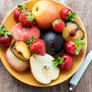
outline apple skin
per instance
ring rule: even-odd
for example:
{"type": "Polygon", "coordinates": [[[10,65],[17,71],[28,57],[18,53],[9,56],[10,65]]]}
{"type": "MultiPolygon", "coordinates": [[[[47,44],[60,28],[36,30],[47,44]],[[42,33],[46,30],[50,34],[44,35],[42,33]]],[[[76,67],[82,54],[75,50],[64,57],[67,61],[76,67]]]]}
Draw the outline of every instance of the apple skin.
{"type": "Polygon", "coordinates": [[[22,26],[23,25],[19,23],[15,25],[12,31],[13,38],[17,41],[20,41],[18,40],[26,42],[28,39],[29,41],[29,38],[33,36],[35,39],[39,38],[40,36],[40,31],[38,27],[34,26],[31,28],[25,28],[22,26]]]}
{"type": "Polygon", "coordinates": [[[6,58],[8,63],[14,70],[18,72],[22,72],[28,69],[29,68],[29,64],[28,61],[23,61],[17,58],[10,50],[10,49],[11,48],[7,49],[6,54],[6,58]]]}
{"type": "Polygon", "coordinates": [[[34,5],[32,9],[32,14],[34,15],[36,23],[41,29],[46,29],[50,28],[53,21],[59,18],[60,18],[59,12],[57,8],[54,4],[49,1],[40,1],[34,5]]]}

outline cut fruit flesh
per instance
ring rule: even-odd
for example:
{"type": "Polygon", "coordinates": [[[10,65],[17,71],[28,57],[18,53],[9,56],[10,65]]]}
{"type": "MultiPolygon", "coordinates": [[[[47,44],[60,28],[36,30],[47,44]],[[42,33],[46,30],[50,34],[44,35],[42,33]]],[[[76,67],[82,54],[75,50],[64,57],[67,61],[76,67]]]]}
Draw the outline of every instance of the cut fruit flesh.
{"type": "Polygon", "coordinates": [[[64,31],[62,33],[63,38],[66,39],[69,37],[71,31],[73,31],[77,30],[77,24],[72,23],[70,24],[69,25],[65,27],[64,31]]]}
{"type": "Polygon", "coordinates": [[[28,62],[25,62],[19,59],[11,52],[10,47],[6,52],[6,58],[8,63],[14,70],[18,72],[22,72],[26,70],[27,68],[28,70],[29,64],[28,62]]]}
{"type": "Polygon", "coordinates": [[[53,80],[57,79],[59,75],[59,69],[55,66],[54,65],[52,61],[54,58],[51,56],[47,54],[44,55],[46,56],[42,56],[34,54],[30,59],[30,65],[32,73],[36,80],[40,82],[40,83],[47,84],[48,84],[53,80]]]}
{"type": "Polygon", "coordinates": [[[21,41],[17,41],[17,43],[16,41],[10,49],[14,55],[18,57],[20,59],[26,61],[24,60],[29,60],[31,55],[30,52],[29,48],[28,48],[27,44],[21,41]]]}

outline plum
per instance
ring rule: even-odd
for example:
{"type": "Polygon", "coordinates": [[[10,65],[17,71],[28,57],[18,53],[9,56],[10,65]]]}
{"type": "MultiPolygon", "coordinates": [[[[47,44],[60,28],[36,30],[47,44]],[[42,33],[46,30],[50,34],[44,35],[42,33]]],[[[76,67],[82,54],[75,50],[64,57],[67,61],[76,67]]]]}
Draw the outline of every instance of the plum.
{"type": "Polygon", "coordinates": [[[66,41],[71,40],[81,39],[82,40],[83,39],[85,35],[84,32],[79,25],[79,24],[74,21],[70,21],[72,22],[68,22],[67,21],[66,26],[62,33],[62,36],[66,41]]]}
{"type": "Polygon", "coordinates": [[[81,30],[81,28],[77,22],[73,21],[68,21],[67,23],[66,21],[66,26],[69,24],[73,23],[76,24],[78,29],[81,30]]]}
{"type": "Polygon", "coordinates": [[[46,45],[46,51],[48,54],[55,55],[61,51],[64,44],[64,42],[63,38],[62,38],[60,33],[52,32],[54,31],[50,30],[49,31],[45,33],[41,36],[44,41],[45,41],[46,45]]]}

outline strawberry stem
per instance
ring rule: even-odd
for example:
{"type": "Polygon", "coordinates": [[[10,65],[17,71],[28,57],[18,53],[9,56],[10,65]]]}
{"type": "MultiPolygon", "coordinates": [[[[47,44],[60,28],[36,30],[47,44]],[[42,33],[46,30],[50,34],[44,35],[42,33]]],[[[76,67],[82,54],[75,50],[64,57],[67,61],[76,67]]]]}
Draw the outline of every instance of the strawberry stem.
{"type": "Polygon", "coordinates": [[[84,41],[85,40],[77,39],[74,44],[76,48],[75,52],[77,56],[79,54],[81,49],[85,46],[84,41]]]}
{"type": "Polygon", "coordinates": [[[25,4],[20,5],[16,6],[20,9],[22,9],[21,12],[22,12],[26,11],[25,6],[25,4]]]}
{"type": "Polygon", "coordinates": [[[34,20],[34,15],[33,17],[32,12],[28,11],[27,12],[26,14],[29,15],[27,17],[30,23],[31,22],[34,20]]]}
{"type": "Polygon", "coordinates": [[[52,26],[56,24],[61,20],[59,19],[55,20],[52,24],[52,26]]]}
{"type": "Polygon", "coordinates": [[[11,31],[7,32],[5,27],[3,23],[1,27],[0,25],[0,36],[4,35],[6,39],[8,36],[6,35],[9,35],[13,32],[11,31]]]}
{"type": "Polygon", "coordinates": [[[28,44],[29,47],[31,43],[32,44],[35,39],[33,36],[30,38],[29,39],[26,43],[28,44]]]}
{"type": "Polygon", "coordinates": [[[68,12],[66,19],[67,20],[73,21],[75,18],[74,16],[77,14],[74,12],[70,13],[72,12],[68,12]]]}
{"type": "Polygon", "coordinates": [[[57,67],[61,64],[65,65],[63,64],[65,64],[64,61],[64,57],[60,58],[62,57],[58,56],[57,59],[52,60],[53,64],[57,67]]]}

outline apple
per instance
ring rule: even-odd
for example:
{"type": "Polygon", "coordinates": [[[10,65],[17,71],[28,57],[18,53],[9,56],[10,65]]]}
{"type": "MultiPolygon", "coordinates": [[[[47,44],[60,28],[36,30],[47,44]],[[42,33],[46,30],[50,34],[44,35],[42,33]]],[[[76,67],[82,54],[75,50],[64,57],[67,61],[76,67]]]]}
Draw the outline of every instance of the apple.
{"type": "Polygon", "coordinates": [[[50,28],[53,21],[59,18],[60,18],[59,12],[57,8],[52,2],[48,1],[44,0],[46,1],[40,1],[33,6],[32,11],[33,16],[34,15],[36,23],[41,29],[46,29],[50,28]]]}
{"type": "Polygon", "coordinates": [[[14,70],[18,72],[22,72],[28,69],[29,67],[29,62],[27,61],[23,61],[15,56],[11,51],[10,48],[6,51],[6,58],[8,63],[14,70]]]}
{"type": "Polygon", "coordinates": [[[12,31],[13,38],[17,41],[19,40],[22,41],[26,42],[26,41],[30,39],[28,38],[34,37],[36,39],[40,37],[40,31],[38,27],[34,26],[31,28],[25,28],[22,26],[23,25],[19,23],[15,25],[12,31]]]}

